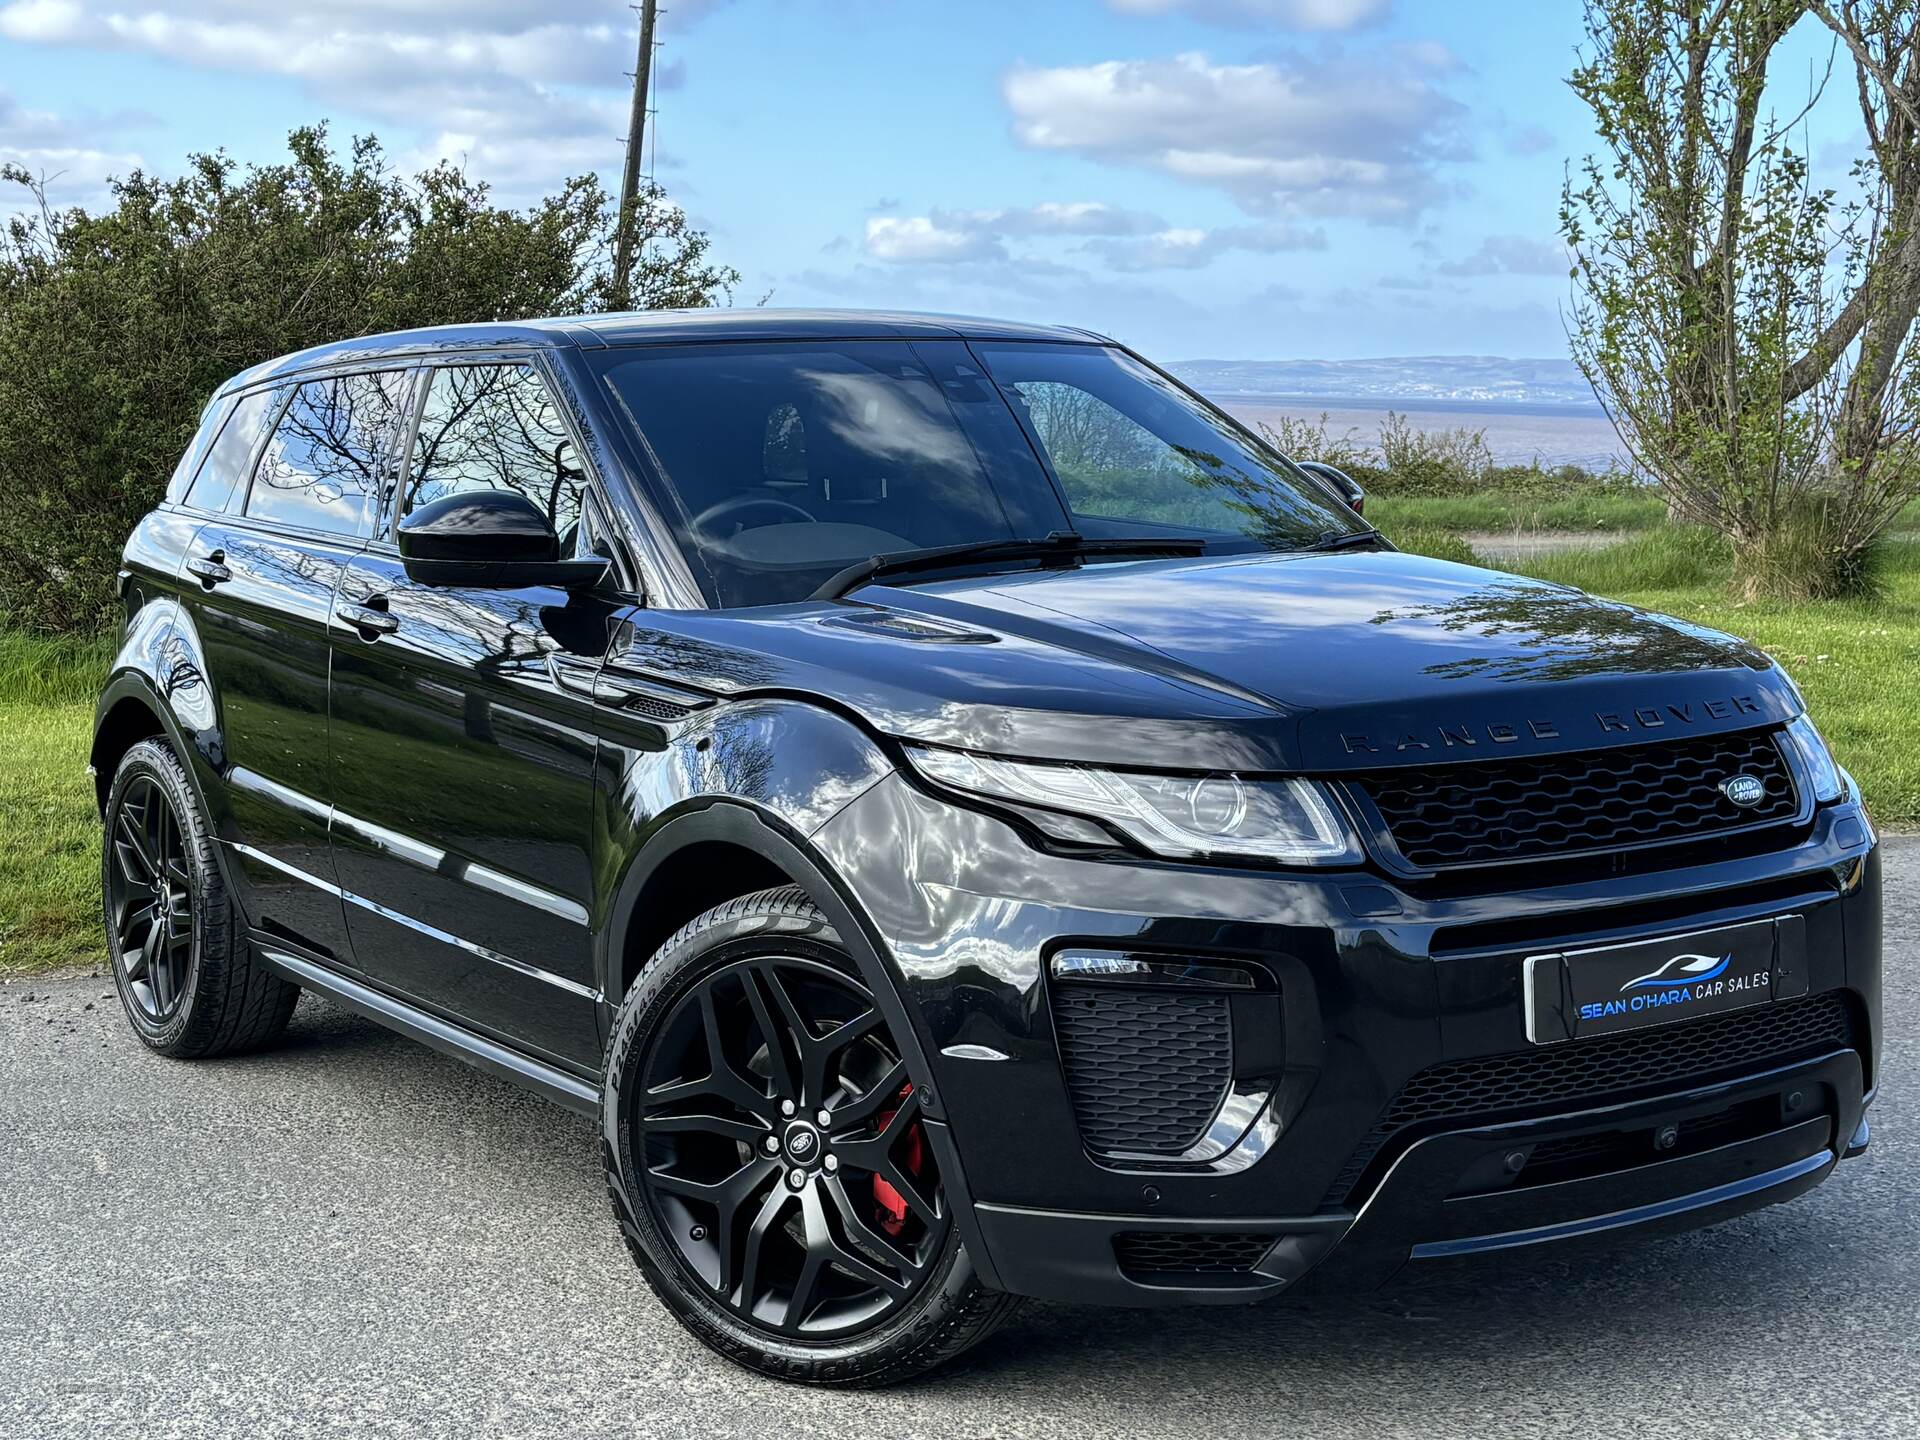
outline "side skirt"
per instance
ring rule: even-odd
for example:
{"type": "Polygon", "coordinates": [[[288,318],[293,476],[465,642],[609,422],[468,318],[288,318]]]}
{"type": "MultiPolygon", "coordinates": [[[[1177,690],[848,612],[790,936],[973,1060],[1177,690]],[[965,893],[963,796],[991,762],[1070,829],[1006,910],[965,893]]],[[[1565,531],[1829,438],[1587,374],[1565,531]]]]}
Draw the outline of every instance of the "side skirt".
{"type": "Polygon", "coordinates": [[[302,988],[323,994],[349,1009],[433,1049],[522,1086],[563,1107],[588,1116],[598,1115],[601,1092],[596,1085],[511,1049],[320,964],[256,939],[255,949],[270,970],[302,988]]]}

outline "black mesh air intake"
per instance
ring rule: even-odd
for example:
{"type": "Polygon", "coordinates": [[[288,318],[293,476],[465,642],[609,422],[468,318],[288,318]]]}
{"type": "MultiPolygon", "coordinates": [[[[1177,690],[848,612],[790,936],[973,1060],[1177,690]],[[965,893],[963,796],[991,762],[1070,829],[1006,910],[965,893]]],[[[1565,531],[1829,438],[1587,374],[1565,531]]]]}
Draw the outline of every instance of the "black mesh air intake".
{"type": "Polygon", "coordinates": [[[1248,1273],[1274,1243],[1274,1235],[1254,1234],[1154,1232],[1118,1233],[1114,1238],[1114,1248],[1121,1270],[1130,1276],[1147,1276],[1248,1273]]]}
{"type": "Polygon", "coordinates": [[[1177,1156],[1202,1137],[1224,1097],[1232,1074],[1231,1024],[1227,997],[1088,985],[1058,987],[1054,997],[1054,1017],[1062,1063],[1083,1141],[1091,1150],[1177,1156]]]}

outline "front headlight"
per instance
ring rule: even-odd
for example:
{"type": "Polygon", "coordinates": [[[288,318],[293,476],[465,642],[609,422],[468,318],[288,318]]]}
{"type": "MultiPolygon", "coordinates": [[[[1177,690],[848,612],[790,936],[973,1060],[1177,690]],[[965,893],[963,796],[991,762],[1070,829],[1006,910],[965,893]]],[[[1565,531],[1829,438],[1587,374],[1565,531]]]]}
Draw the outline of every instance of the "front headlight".
{"type": "Polygon", "coordinates": [[[1245,779],[1227,774],[1198,777],[1121,772],[1085,766],[1017,761],[956,751],[909,747],[908,754],[922,774],[956,790],[1096,819],[1151,852],[1168,857],[1235,856],[1294,864],[1329,864],[1358,861],[1359,849],[1349,830],[1318,785],[1300,779],[1245,779]]]}
{"type": "Polygon", "coordinates": [[[1785,733],[1800,757],[1813,789],[1815,802],[1824,803],[1841,799],[1845,789],[1840,771],[1823,738],[1807,714],[1803,713],[1787,726],[1785,733]]]}

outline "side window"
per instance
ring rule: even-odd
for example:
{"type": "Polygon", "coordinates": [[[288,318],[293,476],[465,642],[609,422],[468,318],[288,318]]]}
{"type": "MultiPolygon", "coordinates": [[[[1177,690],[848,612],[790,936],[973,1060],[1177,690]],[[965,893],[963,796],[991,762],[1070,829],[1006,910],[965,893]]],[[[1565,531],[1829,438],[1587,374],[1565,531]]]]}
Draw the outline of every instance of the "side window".
{"type": "Polygon", "coordinates": [[[247,515],[302,528],[356,535],[369,534],[380,491],[385,458],[389,453],[406,392],[406,372],[390,371],[328,377],[298,385],[263,454],[248,496],[247,515]]]}
{"type": "Polygon", "coordinates": [[[245,476],[257,445],[284,391],[265,389],[251,392],[231,408],[186,494],[186,503],[197,509],[215,513],[225,512],[239,482],[245,476]]]}
{"type": "Polygon", "coordinates": [[[529,365],[448,366],[433,371],[412,452],[402,514],[450,494],[478,490],[510,490],[526,496],[547,515],[559,537],[563,556],[578,553],[585,472],[562,416],[540,375],[529,365]]]}
{"type": "Polygon", "coordinates": [[[231,398],[215,397],[203,410],[194,437],[178,462],[166,486],[165,501],[174,504],[183,503],[193,480],[212,443],[232,406],[231,398]]]}

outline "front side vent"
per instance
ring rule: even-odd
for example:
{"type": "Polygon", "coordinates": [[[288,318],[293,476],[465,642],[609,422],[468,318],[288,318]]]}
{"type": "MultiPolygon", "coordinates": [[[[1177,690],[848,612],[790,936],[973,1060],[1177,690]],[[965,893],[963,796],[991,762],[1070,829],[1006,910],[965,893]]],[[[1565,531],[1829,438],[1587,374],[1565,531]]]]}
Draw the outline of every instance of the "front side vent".
{"type": "Polygon", "coordinates": [[[1232,1026],[1227,996],[1088,985],[1061,985],[1054,991],[1054,1019],[1063,1069],[1083,1142],[1094,1152],[1179,1156],[1202,1138],[1223,1102],[1233,1074],[1232,1026]]]}

